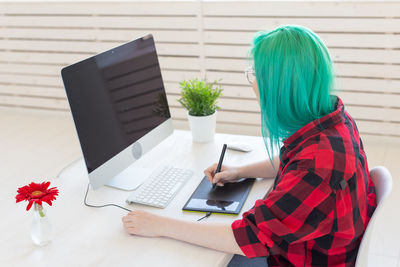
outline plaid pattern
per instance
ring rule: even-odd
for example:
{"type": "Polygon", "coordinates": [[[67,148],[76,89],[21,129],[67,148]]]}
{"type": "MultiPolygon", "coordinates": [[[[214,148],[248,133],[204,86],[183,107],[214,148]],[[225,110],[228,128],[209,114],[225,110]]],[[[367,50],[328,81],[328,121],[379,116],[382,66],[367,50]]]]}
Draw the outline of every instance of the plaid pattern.
{"type": "Polygon", "coordinates": [[[285,140],[280,152],[281,161],[272,191],[263,200],[257,200],[254,207],[250,210],[244,213],[242,219],[234,221],[231,226],[236,240],[247,258],[268,256],[268,266],[354,266],[361,238],[376,206],[375,189],[370,177],[366,157],[356,124],[345,110],[341,99],[337,97],[337,103],[333,112],[304,126],[291,136],[285,140]]]}

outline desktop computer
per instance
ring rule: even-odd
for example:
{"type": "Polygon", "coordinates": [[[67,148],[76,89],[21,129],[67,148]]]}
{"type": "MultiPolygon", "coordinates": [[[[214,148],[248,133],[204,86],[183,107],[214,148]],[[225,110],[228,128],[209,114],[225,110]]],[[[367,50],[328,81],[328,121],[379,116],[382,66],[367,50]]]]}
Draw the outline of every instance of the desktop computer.
{"type": "MultiPolygon", "coordinates": [[[[191,175],[191,171],[168,167],[156,172],[136,167],[133,163],[143,155],[173,133],[173,126],[156,50],[153,36],[150,34],[137,39],[64,68],[61,73],[88,173],[90,183],[93,189],[106,185],[125,190],[133,190],[151,176],[152,180],[145,183],[149,194],[153,192],[152,187],[157,187],[156,181],[160,182],[164,176],[172,175],[178,179],[170,184],[172,192],[163,192],[169,196],[167,201],[161,202],[152,197],[152,202],[157,202],[155,206],[165,207],[167,203],[176,192],[191,175]]],[[[135,201],[145,204],[151,204],[145,194],[140,194],[140,198],[135,201]]]]}

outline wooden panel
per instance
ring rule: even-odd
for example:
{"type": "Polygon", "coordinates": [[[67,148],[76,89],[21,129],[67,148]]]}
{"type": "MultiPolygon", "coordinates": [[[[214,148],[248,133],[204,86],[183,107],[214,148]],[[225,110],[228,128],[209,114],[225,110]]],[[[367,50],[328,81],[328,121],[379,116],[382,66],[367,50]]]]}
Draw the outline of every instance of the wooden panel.
{"type": "MultiPolygon", "coordinates": [[[[400,78],[400,65],[369,64],[335,63],[334,67],[336,75],[340,76],[349,77],[364,77],[389,78],[400,78]]],[[[218,71],[230,71],[239,73],[244,71],[248,64],[245,59],[218,58],[205,58],[205,64],[207,70],[218,71]]]]}
{"type": "MultiPolygon", "coordinates": [[[[328,47],[359,48],[400,48],[400,39],[398,35],[385,33],[379,33],[381,34],[373,33],[364,34],[358,33],[331,33],[319,32],[313,29],[320,37],[328,47]]],[[[255,31],[220,31],[206,30],[204,33],[205,44],[218,44],[251,45],[254,34],[255,36],[255,31]]]]}
{"type": "Polygon", "coordinates": [[[114,28],[137,29],[197,29],[199,21],[196,17],[170,17],[166,16],[160,17],[136,17],[114,16],[74,16],[72,20],[70,16],[61,16],[63,15],[55,16],[31,16],[0,16],[0,25],[7,27],[11,26],[26,27],[71,28],[106,28],[110,29],[114,28]]]}
{"type": "Polygon", "coordinates": [[[206,16],[217,16],[221,15],[238,17],[243,16],[256,16],[260,17],[269,16],[274,17],[281,16],[296,17],[300,15],[312,17],[316,16],[321,17],[375,17],[398,16],[398,10],[400,10],[400,3],[396,2],[378,1],[371,1],[366,4],[364,3],[360,4],[354,1],[343,2],[341,1],[249,1],[245,3],[238,1],[230,1],[228,5],[224,2],[209,2],[207,1],[203,3],[203,14],[206,16]]]}
{"type": "Polygon", "coordinates": [[[318,17],[314,18],[284,18],[280,17],[274,18],[235,17],[204,17],[204,28],[207,30],[245,30],[250,31],[267,30],[265,31],[271,30],[281,25],[289,24],[302,25],[311,29],[314,31],[333,32],[363,32],[368,33],[387,32],[400,33],[400,19],[390,18],[378,18],[374,19],[366,18],[322,18],[318,17]]]}
{"type": "MultiPolygon", "coordinates": [[[[0,52],[0,64],[13,64],[13,66],[24,69],[29,69],[29,66],[38,67],[41,65],[46,65],[44,68],[50,72],[45,72],[42,70],[34,71],[37,72],[50,74],[54,74],[57,69],[61,70],[61,68],[94,55],[95,54],[67,54],[61,53],[17,52],[0,52]]],[[[159,55],[159,60],[161,65],[165,65],[165,69],[179,69],[181,68],[185,70],[196,69],[200,68],[199,58],[195,57],[174,57],[174,55],[166,56],[159,55]]],[[[19,70],[14,70],[18,73],[23,72],[19,70]]]]}
{"type": "Polygon", "coordinates": [[[53,64],[66,66],[67,65],[77,62],[94,55],[94,53],[85,54],[85,53],[80,54],[76,53],[56,53],[34,52],[30,52],[26,51],[24,52],[20,52],[0,51],[0,62],[15,62],[30,63],[53,64]]]}
{"type": "MultiPolygon", "coordinates": [[[[232,98],[228,98],[222,97],[217,101],[217,105],[221,107],[222,110],[227,111],[255,112],[258,113],[260,112],[260,108],[257,100],[255,99],[248,99],[232,98]]],[[[180,98],[180,95],[173,94],[169,94],[168,97],[168,102],[171,107],[171,105],[180,107],[182,106],[176,101],[180,98]]]]}
{"type": "MultiPolygon", "coordinates": [[[[18,64],[6,63],[4,64],[0,64],[0,84],[33,84],[31,85],[37,84],[46,85],[63,88],[63,85],[56,80],[61,80],[61,76],[60,74],[62,66],[54,65],[23,64],[18,64]],[[15,70],[8,70],[6,66],[11,66],[17,69],[15,70]],[[41,78],[44,82],[41,84],[40,82],[41,78]],[[43,74],[41,75],[34,75],[36,74],[43,74]]],[[[178,82],[184,80],[192,79],[200,76],[198,71],[180,70],[161,70],[164,82],[175,82],[178,86],[178,82]]]]}
{"type": "Polygon", "coordinates": [[[118,2],[118,4],[103,2],[74,2],[70,3],[60,2],[55,2],[42,4],[34,3],[15,3],[11,2],[5,3],[1,3],[2,9],[0,13],[7,14],[29,14],[46,15],[61,14],[90,15],[94,14],[101,15],[107,15],[111,14],[116,15],[176,15],[198,14],[199,3],[188,1],[182,1],[176,2],[170,1],[166,2],[154,1],[137,1],[132,3],[126,2],[118,2]]]}
{"type": "MultiPolygon", "coordinates": [[[[376,135],[391,136],[400,137],[400,123],[394,123],[374,121],[363,120],[359,119],[356,122],[361,135],[366,135],[364,134],[372,135],[376,135]]],[[[224,112],[219,112],[218,115],[217,131],[221,132],[225,129],[229,129],[230,132],[235,133],[239,133],[253,135],[261,135],[261,129],[259,124],[247,124],[245,125],[241,123],[237,124],[233,122],[224,122],[221,120],[219,115],[224,112]]],[[[177,120],[179,122],[178,126],[188,130],[187,124],[187,120],[184,116],[182,111],[176,110],[170,112],[174,114],[178,113],[182,113],[174,119],[174,126],[177,120]]]]}
{"type": "MultiPolygon", "coordinates": [[[[352,106],[362,103],[364,106],[367,101],[373,101],[375,95],[368,99],[359,101],[359,95],[346,96],[341,93],[340,95],[346,104],[347,109],[354,118],[359,119],[381,120],[400,122],[400,109],[380,108],[373,107],[376,103],[372,103],[373,106],[364,107],[356,106],[352,106]]],[[[60,88],[27,87],[11,85],[5,87],[0,85],[0,94],[13,94],[35,96],[43,96],[65,98],[65,91],[60,88]]],[[[260,111],[256,100],[231,99],[222,97],[219,102],[223,110],[237,110],[257,112],[260,111]]],[[[168,98],[169,106],[180,107],[180,104],[175,100],[179,98],[179,95],[174,94],[170,94],[168,98]]],[[[385,98],[389,98],[394,96],[386,96],[385,98]]],[[[362,99],[366,97],[361,95],[362,99]]]]}
{"type": "MultiPolygon", "coordinates": [[[[0,84],[12,84],[35,85],[39,85],[49,87],[63,87],[62,80],[60,75],[54,76],[49,76],[30,74],[1,73],[0,74],[0,84]]],[[[199,77],[199,72],[190,71],[170,70],[166,71],[162,71],[163,80],[166,81],[178,82],[185,79],[191,79],[195,77],[199,77]]]]}
{"type": "Polygon", "coordinates": [[[189,71],[196,70],[200,70],[200,62],[199,58],[189,58],[181,57],[178,59],[174,57],[169,57],[163,56],[165,57],[160,57],[158,58],[161,69],[172,69],[191,70],[189,71]]]}
{"type": "Polygon", "coordinates": [[[400,39],[397,34],[385,33],[380,34],[370,33],[366,34],[348,33],[322,33],[318,33],[320,37],[328,47],[339,47],[362,48],[379,48],[396,49],[400,48],[400,39]]]}
{"type": "Polygon", "coordinates": [[[261,126],[257,125],[244,125],[231,123],[219,122],[216,126],[216,131],[222,133],[226,133],[239,134],[246,135],[261,136],[261,126]]]}
{"type": "MultiPolygon", "coordinates": [[[[363,49],[335,48],[331,48],[329,51],[331,55],[333,61],[344,62],[350,62],[373,63],[393,63],[400,64],[400,50],[374,49],[363,49]]],[[[251,48],[250,46],[224,45],[205,45],[205,56],[210,57],[227,57],[234,58],[245,59],[251,48]]]]}
{"type": "MultiPolygon", "coordinates": [[[[236,98],[245,99],[255,99],[256,96],[251,86],[249,85],[245,85],[241,86],[237,85],[229,85],[222,83],[220,83],[223,90],[222,95],[224,97],[236,98]]],[[[178,82],[170,82],[166,81],[168,82],[164,82],[167,93],[176,94],[180,94],[181,90],[178,82]]],[[[213,81],[210,78],[209,81],[213,81]]]]}
{"type": "MultiPolygon", "coordinates": [[[[385,95],[381,96],[373,94],[367,98],[365,94],[347,93],[340,93],[339,95],[345,103],[346,108],[355,119],[362,119],[386,121],[400,122],[400,100],[399,102],[400,95],[385,95]],[[392,103],[394,108],[389,108],[392,103]],[[387,106],[381,105],[382,103],[387,104],[387,106]],[[375,99],[377,100],[376,102],[372,101],[375,99]]],[[[227,98],[221,97],[218,102],[219,106],[224,110],[228,110],[233,111],[238,110],[246,112],[254,112],[259,113],[260,111],[259,105],[257,99],[243,99],[227,98]]],[[[170,94],[168,97],[169,105],[181,107],[177,100],[181,95],[174,95],[170,94]]]]}
{"type": "Polygon", "coordinates": [[[354,77],[373,78],[400,79],[400,65],[392,65],[370,64],[352,64],[336,63],[334,66],[336,75],[346,77],[354,77]]]}
{"type": "MultiPolygon", "coordinates": [[[[216,132],[220,133],[224,133],[237,134],[246,135],[261,136],[261,130],[260,126],[254,125],[244,125],[236,124],[232,123],[218,122],[216,126],[216,132]]],[[[189,130],[189,128],[188,121],[184,119],[173,119],[174,130],[175,129],[180,129],[189,130]]]]}
{"type": "Polygon", "coordinates": [[[48,98],[30,97],[18,96],[0,95],[0,104],[5,105],[12,105],[28,107],[37,107],[50,109],[54,109],[69,110],[69,106],[66,99],[56,99],[48,98]]]}
{"type": "Polygon", "coordinates": [[[13,63],[2,63],[0,60],[0,73],[19,74],[36,74],[40,75],[53,76],[60,75],[61,69],[65,66],[61,65],[55,65],[39,64],[35,64],[13,63]]]}
{"type": "Polygon", "coordinates": [[[344,103],[359,105],[381,107],[395,107],[400,108],[400,94],[393,94],[371,93],[364,93],[356,92],[358,93],[350,92],[339,92],[339,96],[343,99],[344,103]]]}
{"type": "Polygon", "coordinates": [[[31,74],[4,74],[0,73],[0,83],[5,84],[12,84],[17,83],[15,84],[32,85],[39,85],[47,87],[63,87],[61,76],[42,76],[31,74]]]}
{"type": "Polygon", "coordinates": [[[66,93],[64,89],[65,88],[49,87],[36,86],[12,85],[1,85],[0,83],[0,94],[4,95],[8,95],[31,96],[41,97],[54,98],[58,98],[64,100],[66,99],[66,93]]]}
{"type": "Polygon", "coordinates": [[[198,70],[200,69],[200,65],[199,58],[191,57],[180,57],[178,61],[175,57],[161,56],[157,59],[159,59],[159,63],[161,68],[164,69],[172,69],[193,70],[198,70]]]}
{"type": "MultiPolygon", "coordinates": [[[[400,95],[388,95],[370,94],[350,93],[340,92],[339,95],[353,113],[351,114],[358,119],[372,119],[386,121],[400,121],[400,100],[399,102],[400,95]]],[[[249,112],[260,112],[258,101],[255,99],[229,98],[222,97],[218,102],[223,110],[239,110],[249,112]]],[[[176,99],[180,97],[179,95],[170,95],[170,99],[176,103],[176,99]]]]}
{"type": "MultiPolygon", "coordinates": [[[[400,122],[400,109],[382,108],[372,107],[380,105],[380,101],[384,103],[389,99],[394,97],[393,102],[397,104],[396,100],[399,96],[388,95],[381,97],[379,95],[373,94],[370,98],[364,99],[360,99],[359,94],[347,94],[341,93],[340,95],[346,104],[346,108],[354,118],[361,119],[378,120],[400,122]],[[372,105],[367,107],[357,106],[352,105],[360,105],[360,101],[364,105],[372,105]],[[377,103],[371,101],[378,99],[377,103]]],[[[65,98],[65,92],[63,88],[50,88],[15,85],[1,86],[0,84],[0,94],[12,94],[26,96],[41,96],[65,98]]],[[[249,100],[237,98],[226,98],[222,97],[218,102],[223,110],[237,110],[253,112],[259,112],[259,107],[258,102],[254,99],[249,99],[249,100]]],[[[175,107],[181,107],[179,103],[176,100],[181,96],[174,92],[170,92],[167,87],[169,105],[175,107]]],[[[361,98],[366,98],[362,94],[361,98]]]]}
{"type": "MultiPolygon", "coordinates": [[[[356,93],[357,91],[348,92],[342,91],[338,94],[345,99],[347,104],[378,106],[386,106],[388,105],[397,106],[400,101],[399,96],[400,86],[394,87],[392,91],[397,94],[382,94],[382,92],[386,90],[381,90],[385,83],[381,83],[376,86],[371,86],[370,91],[376,93],[370,94],[372,93],[367,94],[362,91],[360,93],[356,93]]],[[[234,98],[255,99],[255,95],[252,89],[249,85],[238,86],[234,85],[226,85],[222,84],[223,92],[223,97],[234,98]]],[[[168,93],[175,94],[179,94],[181,89],[180,89],[178,81],[183,80],[185,75],[180,76],[181,72],[177,71],[165,71],[163,74],[165,87],[168,93]]],[[[4,88],[6,84],[18,84],[33,85],[34,84],[35,75],[28,75],[4,74],[0,76],[0,86],[4,88]]],[[[49,68],[59,72],[59,68],[55,66],[37,65],[16,65],[21,74],[33,74],[46,72],[46,69],[49,68]],[[26,66],[26,69],[21,68],[22,66],[26,66]]],[[[354,84],[360,84],[371,83],[371,80],[359,81],[356,79],[346,78],[342,78],[337,80],[345,86],[343,87],[338,87],[342,90],[346,90],[345,88],[348,83],[350,88],[356,88],[354,84]]],[[[62,85],[60,75],[47,80],[43,85],[64,90],[62,85]]],[[[13,64],[0,64],[0,72],[6,71],[8,66],[13,66],[13,64]]],[[[188,73],[186,79],[190,77],[198,77],[198,73],[188,73]]],[[[391,85],[394,81],[374,80],[380,82],[392,82],[387,84],[391,85]]],[[[58,92],[52,90],[52,88],[46,96],[49,96],[52,91],[57,96],[58,92]]],[[[26,91],[33,87],[24,87],[26,91]]],[[[40,76],[36,77],[36,78],[40,80],[40,76]]],[[[400,81],[397,81],[399,86],[400,81]]],[[[365,89],[365,87],[359,89],[365,89]]]]}
{"type": "MultiPolygon", "coordinates": [[[[346,105],[346,109],[352,117],[356,119],[357,122],[359,120],[357,119],[364,120],[371,120],[380,121],[395,122],[400,123],[400,109],[397,108],[393,109],[388,108],[364,107],[354,106],[350,105],[346,105]]],[[[399,134],[400,136],[400,131],[399,134]]]]}
{"type": "MultiPolygon", "coordinates": [[[[338,77],[337,82],[337,88],[342,90],[357,91],[392,92],[400,93],[400,80],[396,79],[383,79],[380,77],[375,78],[377,79],[370,79],[372,77],[358,78],[349,74],[348,77],[342,76],[338,77]]],[[[249,84],[244,74],[244,71],[240,72],[214,71],[207,71],[207,78],[211,81],[222,79],[220,83],[227,84],[248,86],[249,84]]],[[[377,74],[373,76],[379,76],[377,74]]]]}
{"type": "Polygon", "coordinates": [[[395,136],[400,137],[400,123],[379,122],[358,120],[357,123],[358,128],[361,133],[365,133],[377,135],[384,135],[395,136]]]}
{"type": "Polygon", "coordinates": [[[162,70],[162,74],[163,78],[164,81],[177,82],[184,80],[192,79],[200,76],[200,72],[192,71],[182,71],[166,70],[162,70]]]}
{"type": "MultiPolygon", "coordinates": [[[[20,74],[36,74],[39,76],[61,77],[61,69],[68,64],[58,65],[41,64],[27,63],[2,63],[0,60],[0,73],[5,74],[11,74],[15,75],[20,74]]],[[[193,78],[199,76],[198,72],[185,69],[184,71],[180,70],[173,70],[173,68],[179,67],[179,65],[176,65],[174,59],[168,58],[165,60],[161,60],[161,56],[159,59],[163,62],[162,64],[169,66],[171,68],[162,69],[162,74],[165,81],[176,81],[176,86],[178,81],[185,79],[193,78]]],[[[0,81],[7,82],[7,83],[18,82],[18,79],[14,78],[18,76],[12,76],[12,79],[0,79],[0,81]]],[[[188,61],[182,60],[180,67],[182,68],[182,64],[186,64],[188,65],[192,64],[197,65],[195,61],[189,59],[188,61]]]]}
{"type": "MultiPolygon", "coordinates": [[[[217,114],[217,118],[218,122],[234,123],[248,125],[246,124],[255,125],[260,125],[260,114],[258,113],[249,113],[251,112],[246,113],[238,111],[236,112],[229,111],[219,110],[217,114]]],[[[171,112],[171,115],[175,118],[183,119],[187,119],[187,113],[185,109],[178,107],[172,107],[170,108],[171,112]]]]}
{"type": "Polygon", "coordinates": [[[40,28],[0,28],[0,36],[9,38],[29,40],[29,39],[36,40],[69,40],[78,41],[108,41],[117,42],[115,41],[126,42],[138,38],[151,33],[154,37],[156,44],[160,42],[177,43],[198,43],[199,35],[197,31],[162,30],[150,30],[114,29],[110,30],[104,29],[71,29],[67,28],[62,30],[62,35],[60,35],[60,29],[53,29],[51,28],[44,30],[40,28]]]}
{"type": "Polygon", "coordinates": [[[400,50],[366,49],[343,49],[333,48],[329,50],[333,60],[339,62],[351,62],[372,63],[389,63],[400,64],[400,50]]]}
{"type": "MultiPolygon", "coordinates": [[[[365,93],[363,92],[384,93],[391,93],[400,94],[400,80],[369,79],[359,78],[345,78],[341,77],[335,79],[336,85],[336,89],[340,91],[347,91],[365,93]]],[[[209,81],[214,81],[212,80],[218,78],[225,77],[221,82],[222,87],[224,90],[223,95],[229,97],[252,98],[256,97],[252,89],[252,88],[242,74],[236,74],[236,76],[242,83],[232,85],[232,80],[226,78],[225,74],[221,74],[220,72],[208,72],[208,77],[209,81]]],[[[170,91],[174,93],[179,93],[180,91],[178,82],[166,82],[166,88],[171,88],[170,91]]]]}
{"type": "MultiPolygon", "coordinates": [[[[90,42],[86,41],[40,40],[0,40],[0,49],[5,50],[18,51],[33,51],[54,52],[58,52],[62,51],[63,53],[70,52],[75,53],[96,54],[124,44],[124,42],[100,42],[94,41],[90,42]]],[[[199,44],[168,44],[162,43],[160,44],[156,44],[157,53],[162,56],[168,55],[169,56],[199,56],[199,44]]]]}
{"type": "Polygon", "coordinates": [[[342,77],[337,79],[336,80],[336,87],[340,90],[352,91],[369,92],[385,92],[400,93],[400,80],[388,79],[375,79],[353,78],[348,78],[342,77]]]}
{"type": "MultiPolygon", "coordinates": [[[[8,52],[0,51],[0,62],[3,63],[33,63],[33,65],[42,65],[51,64],[54,66],[62,67],[85,59],[91,56],[95,55],[95,53],[85,53],[79,54],[75,53],[69,54],[59,52],[61,53],[32,52],[27,51],[23,52],[20,51],[16,52],[8,52]]],[[[159,61],[162,68],[179,69],[191,70],[192,69],[199,69],[200,65],[199,58],[191,56],[189,57],[179,56],[181,57],[176,57],[172,54],[166,55],[159,55],[159,61]]]]}

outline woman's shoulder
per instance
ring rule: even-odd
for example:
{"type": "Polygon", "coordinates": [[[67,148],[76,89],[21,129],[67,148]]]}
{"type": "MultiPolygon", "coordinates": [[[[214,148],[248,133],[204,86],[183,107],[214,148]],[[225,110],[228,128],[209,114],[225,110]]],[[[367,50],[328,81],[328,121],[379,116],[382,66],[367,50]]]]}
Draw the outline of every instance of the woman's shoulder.
{"type": "Polygon", "coordinates": [[[343,187],[343,181],[346,181],[352,177],[356,171],[357,165],[357,156],[359,153],[359,147],[352,141],[350,137],[343,136],[334,131],[326,133],[322,132],[306,140],[299,149],[288,162],[287,170],[307,171],[319,176],[326,182],[328,182],[333,189],[338,189],[343,187]]]}

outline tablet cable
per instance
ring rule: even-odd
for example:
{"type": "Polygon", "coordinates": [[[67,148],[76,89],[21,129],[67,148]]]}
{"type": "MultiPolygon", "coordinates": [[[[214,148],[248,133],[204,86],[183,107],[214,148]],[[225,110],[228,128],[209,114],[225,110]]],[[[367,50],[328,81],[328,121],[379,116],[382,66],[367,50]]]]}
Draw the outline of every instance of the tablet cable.
{"type": "Polygon", "coordinates": [[[212,212],[208,211],[205,216],[204,216],[197,220],[198,221],[199,221],[210,216],[212,214],[210,213],[212,212]]]}
{"type": "Polygon", "coordinates": [[[121,206],[120,206],[116,204],[112,204],[98,205],[92,205],[87,203],[87,197],[89,189],[90,183],[88,183],[88,184],[84,200],[84,204],[89,207],[96,208],[101,208],[105,207],[112,206],[120,208],[129,212],[133,211],[131,210],[130,210],[121,206]]]}

